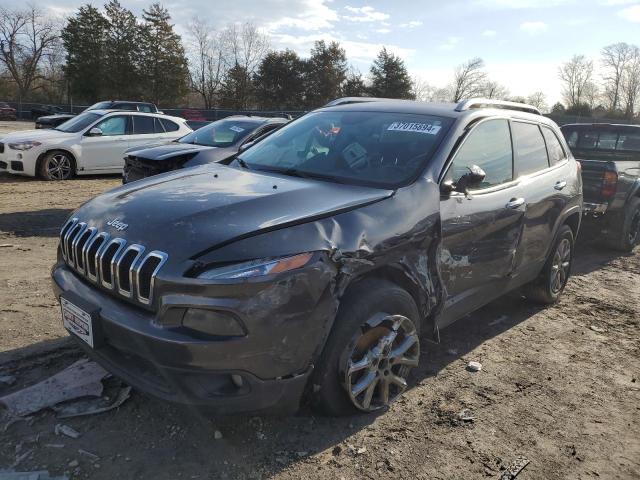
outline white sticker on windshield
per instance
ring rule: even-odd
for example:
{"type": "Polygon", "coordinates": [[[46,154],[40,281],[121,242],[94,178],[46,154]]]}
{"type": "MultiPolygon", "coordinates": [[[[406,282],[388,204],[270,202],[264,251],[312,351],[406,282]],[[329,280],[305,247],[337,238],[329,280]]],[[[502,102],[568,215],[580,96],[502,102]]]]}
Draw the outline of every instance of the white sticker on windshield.
{"type": "Polygon", "coordinates": [[[434,135],[438,134],[442,126],[437,125],[421,123],[405,122],[392,122],[387,129],[389,131],[395,131],[410,132],[427,134],[434,135]]]}
{"type": "Polygon", "coordinates": [[[244,129],[235,125],[230,127],[230,130],[234,131],[238,133],[240,133],[244,131],[244,129]]]}

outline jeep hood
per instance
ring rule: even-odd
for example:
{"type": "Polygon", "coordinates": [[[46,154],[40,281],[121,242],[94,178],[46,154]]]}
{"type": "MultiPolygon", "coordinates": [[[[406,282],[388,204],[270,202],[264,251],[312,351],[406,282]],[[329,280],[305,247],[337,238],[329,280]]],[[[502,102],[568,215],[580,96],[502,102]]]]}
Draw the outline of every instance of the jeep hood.
{"type": "Polygon", "coordinates": [[[329,216],[381,200],[393,195],[393,191],[340,184],[235,168],[217,164],[211,164],[152,177],[106,192],[83,205],[72,215],[101,231],[106,231],[112,236],[125,238],[128,243],[140,243],[148,250],[155,249],[168,253],[173,260],[186,260],[239,239],[291,225],[329,216]],[[119,229],[107,225],[111,220],[119,229]]]}

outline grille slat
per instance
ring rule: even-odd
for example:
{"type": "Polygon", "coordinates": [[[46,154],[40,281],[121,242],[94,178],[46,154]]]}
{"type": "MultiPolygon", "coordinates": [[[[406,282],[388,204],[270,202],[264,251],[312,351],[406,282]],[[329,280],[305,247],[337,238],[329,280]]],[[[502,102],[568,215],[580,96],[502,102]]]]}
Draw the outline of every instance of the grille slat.
{"type": "Polygon", "coordinates": [[[60,247],[63,259],[73,269],[92,282],[111,291],[127,298],[136,300],[145,305],[152,305],[154,285],[157,274],[168,258],[166,253],[155,250],[145,255],[145,247],[137,244],[128,245],[123,238],[112,238],[107,232],[100,232],[94,227],[88,227],[85,222],[80,222],[78,218],[72,218],[65,223],[60,232],[60,247]]]}

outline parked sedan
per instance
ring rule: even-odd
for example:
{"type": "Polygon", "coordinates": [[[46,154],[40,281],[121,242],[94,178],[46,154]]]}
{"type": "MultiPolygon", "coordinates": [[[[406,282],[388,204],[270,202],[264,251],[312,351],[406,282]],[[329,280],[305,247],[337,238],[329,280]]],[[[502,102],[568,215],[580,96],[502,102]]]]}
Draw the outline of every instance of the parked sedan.
{"type": "Polygon", "coordinates": [[[232,116],[206,125],[173,143],[146,148],[129,150],[123,172],[123,183],[182,168],[223,161],[234,155],[243,147],[272,132],[289,121],[284,118],[272,118],[245,116],[232,116]]]}
{"type": "MultiPolygon", "coordinates": [[[[84,110],[83,112],[95,110],[117,110],[136,111],[148,113],[160,113],[155,104],[146,102],[122,101],[103,101],[92,105],[84,110]]],[[[43,113],[44,116],[36,116],[33,109],[32,114],[36,119],[36,129],[54,128],[77,115],[70,113],[63,113],[60,107],[45,106],[60,109],[52,114],[43,113]]]]}
{"type": "Polygon", "coordinates": [[[192,131],[183,119],[166,115],[106,110],[91,110],[71,119],[54,129],[25,131],[12,133],[0,139],[0,170],[22,175],[33,176],[38,175],[47,180],[64,180],[76,175],[121,173],[124,164],[123,157],[128,148],[177,139],[192,131]]]}
{"type": "Polygon", "coordinates": [[[0,103],[0,120],[16,120],[16,109],[3,102],[4,103],[0,103]]]}

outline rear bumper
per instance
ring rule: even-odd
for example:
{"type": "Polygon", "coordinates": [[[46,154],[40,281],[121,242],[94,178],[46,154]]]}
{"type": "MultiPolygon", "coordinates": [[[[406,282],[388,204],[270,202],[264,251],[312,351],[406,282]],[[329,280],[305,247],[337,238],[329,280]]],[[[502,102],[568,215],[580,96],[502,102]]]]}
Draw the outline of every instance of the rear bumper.
{"type": "MultiPolygon", "coordinates": [[[[313,367],[313,362],[324,341],[322,322],[328,318],[327,303],[322,301],[313,302],[312,295],[305,300],[305,293],[296,288],[296,281],[292,278],[290,293],[310,307],[303,310],[296,301],[282,296],[283,305],[277,304],[278,292],[272,289],[272,295],[253,297],[247,311],[240,308],[237,312],[248,332],[245,337],[234,337],[194,335],[182,328],[162,327],[155,313],[136,307],[90,285],[62,263],[53,267],[52,274],[53,291],[58,299],[62,296],[75,303],[74,298],[87,303],[95,313],[97,340],[93,349],[76,337],[77,341],[87,354],[112,373],[137,389],[160,399],[207,409],[219,414],[265,411],[273,413],[290,413],[298,408],[313,367]],[[281,308],[295,308],[297,313],[287,313],[281,308]]],[[[173,295],[181,307],[192,305],[202,307],[203,301],[210,307],[219,304],[229,306],[229,298],[173,295]]],[[[167,315],[173,307],[165,303],[160,315],[167,315]]]]}

